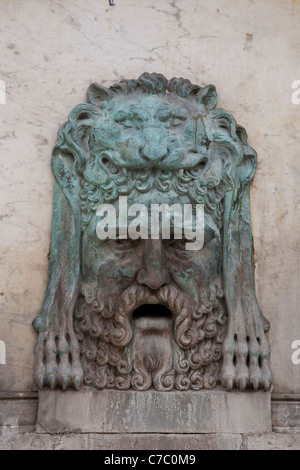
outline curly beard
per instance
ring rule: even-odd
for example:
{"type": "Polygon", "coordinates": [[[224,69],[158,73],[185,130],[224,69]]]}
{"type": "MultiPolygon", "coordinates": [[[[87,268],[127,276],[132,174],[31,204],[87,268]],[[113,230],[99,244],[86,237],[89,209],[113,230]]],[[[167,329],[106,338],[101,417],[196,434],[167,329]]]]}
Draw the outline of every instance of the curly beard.
{"type": "Polygon", "coordinates": [[[133,284],[118,297],[104,297],[98,286],[91,295],[80,294],[74,312],[74,326],[81,350],[81,360],[84,372],[84,384],[99,389],[107,388],[145,390],[153,387],[157,390],[165,391],[174,389],[181,390],[213,389],[218,381],[222,357],[222,343],[226,332],[227,318],[223,297],[223,292],[219,282],[215,281],[208,290],[200,293],[197,303],[179,289],[175,284],[165,285],[155,292],[138,284],[133,284]],[[133,313],[138,307],[148,304],[144,316],[133,313]],[[157,303],[165,310],[169,309],[169,315],[160,315],[161,307],[157,315],[157,303]]]}

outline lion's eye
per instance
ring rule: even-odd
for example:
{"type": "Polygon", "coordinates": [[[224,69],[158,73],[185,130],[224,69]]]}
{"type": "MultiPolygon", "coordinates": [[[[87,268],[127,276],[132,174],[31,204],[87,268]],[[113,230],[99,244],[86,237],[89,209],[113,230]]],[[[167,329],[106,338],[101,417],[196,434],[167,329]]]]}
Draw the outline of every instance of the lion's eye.
{"type": "Polygon", "coordinates": [[[121,111],[117,111],[114,117],[114,120],[117,122],[121,122],[125,121],[129,117],[128,113],[123,112],[125,111],[119,110],[121,111]]]}
{"type": "Polygon", "coordinates": [[[181,119],[177,118],[173,118],[172,121],[172,125],[176,127],[177,126],[181,124],[182,124],[183,121],[181,119]]]}
{"type": "Polygon", "coordinates": [[[172,114],[170,109],[166,107],[167,108],[161,108],[157,113],[157,117],[161,122],[165,122],[169,120],[172,114]]]}
{"type": "Polygon", "coordinates": [[[175,110],[173,114],[173,118],[178,119],[182,121],[186,120],[188,117],[188,113],[186,109],[187,108],[181,107],[175,110]]]}
{"type": "Polygon", "coordinates": [[[120,111],[117,111],[114,117],[115,122],[116,122],[123,125],[124,127],[128,128],[132,128],[133,126],[132,122],[133,118],[133,114],[130,112],[126,112],[122,110],[118,110],[120,111]]]}

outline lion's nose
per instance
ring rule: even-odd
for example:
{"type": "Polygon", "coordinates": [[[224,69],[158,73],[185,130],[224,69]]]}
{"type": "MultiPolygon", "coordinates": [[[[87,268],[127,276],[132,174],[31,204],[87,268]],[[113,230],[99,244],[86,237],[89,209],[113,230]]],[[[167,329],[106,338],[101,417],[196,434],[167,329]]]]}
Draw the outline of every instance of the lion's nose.
{"type": "Polygon", "coordinates": [[[155,162],[159,161],[166,157],[169,151],[166,145],[166,136],[164,131],[156,128],[145,129],[143,133],[145,142],[145,144],[141,151],[142,156],[146,159],[155,162]]]}

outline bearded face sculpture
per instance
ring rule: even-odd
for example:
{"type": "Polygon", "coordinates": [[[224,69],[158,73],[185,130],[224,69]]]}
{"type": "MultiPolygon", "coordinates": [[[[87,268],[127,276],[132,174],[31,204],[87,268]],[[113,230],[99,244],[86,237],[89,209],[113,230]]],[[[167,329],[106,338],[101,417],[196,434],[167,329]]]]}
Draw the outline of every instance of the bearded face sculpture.
{"type": "MultiPolygon", "coordinates": [[[[52,159],[55,187],[48,286],[42,310],[33,323],[39,335],[35,349],[34,377],[38,387],[85,387],[145,390],[152,388],[163,391],[212,389],[220,384],[230,391],[233,387],[270,390],[271,376],[268,364],[270,353],[265,333],[270,326],[262,315],[255,295],[249,197],[249,185],[256,168],[256,153],[247,143],[246,130],[237,125],[231,114],[221,109],[215,109],[217,99],[215,86],[199,87],[182,78],[168,80],[161,75],[144,73],[138,80],[125,80],[106,89],[94,83],[88,90],[89,103],[77,106],[59,132],[52,159]],[[184,206],[200,204],[204,206],[204,243],[201,249],[186,250],[186,239],[176,237],[176,227],[171,227],[169,237],[163,238],[159,229],[157,237],[123,237],[119,226],[114,237],[98,238],[97,231],[99,205],[110,204],[120,216],[120,196],[125,197],[128,207],[138,203],[147,208],[159,204],[184,206]]],[[[130,216],[123,220],[127,231],[130,216]]]]}

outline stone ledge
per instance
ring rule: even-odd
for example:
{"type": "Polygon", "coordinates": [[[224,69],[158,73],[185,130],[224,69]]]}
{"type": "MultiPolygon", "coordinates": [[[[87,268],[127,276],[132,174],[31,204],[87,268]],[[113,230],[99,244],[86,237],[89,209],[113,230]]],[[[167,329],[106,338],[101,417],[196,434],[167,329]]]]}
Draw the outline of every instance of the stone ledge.
{"type": "Polygon", "coordinates": [[[37,399],[38,397],[38,392],[30,391],[21,392],[5,391],[0,391],[0,401],[3,400],[18,400],[37,399]]]}
{"type": "Polygon", "coordinates": [[[300,434],[280,434],[272,432],[268,433],[252,434],[143,434],[44,434],[40,434],[33,432],[27,433],[15,433],[0,435],[0,450],[97,450],[112,451],[116,450],[120,451],[151,450],[167,450],[172,451],[185,450],[189,451],[198,450],[300,450],[300,434]]]}
{"type": "Polygon", "coordinates": [[[116,450],[120,451],[124,450],[128,451],[145,450],[185,450],[189,451],[194,450],[238,450],[242,447],[243,441],[243,436],[236,434],[175,434],[53,434],[39,434],[34,433],[14,434],[0,437],[0,450],[99,450],[112,451],[116,450]]]}
{"type": "Polygon", "coordinates": [[[238,433],[252,433],[269,432],[271,428],[271,398],[270,393],[260,392],[236,392],[214,391],[186,392],[166,392],[148,391],[144,392],[107,390],[97,391],[54,391],[44,390],[39,393],[37,428],[38,433],[61,433],[65,432],[86,433],[167,433],[175,434],[238,433]]]}

